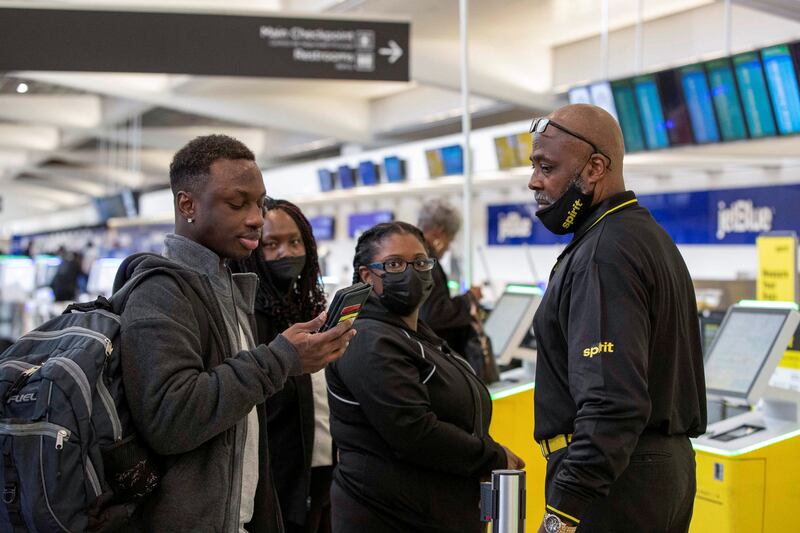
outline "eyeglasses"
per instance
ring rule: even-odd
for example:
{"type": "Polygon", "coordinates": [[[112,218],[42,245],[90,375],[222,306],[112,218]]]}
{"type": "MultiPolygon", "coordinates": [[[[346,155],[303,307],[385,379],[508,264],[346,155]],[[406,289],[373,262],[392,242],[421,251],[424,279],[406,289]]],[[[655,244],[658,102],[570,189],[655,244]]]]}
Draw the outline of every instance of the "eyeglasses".
{"type": "Polygon", "coordinates": [[[529,133],[543,134],[549,125],[550,125],[590,145],[594,151],[594,152],[604,156],[609,162],[609,168],[611,163],[611,158],[603,152],[591,141],[585,137],[545,117],[533,118],[529,133]]]}
{"type": "Polygon", "coordinates": [[[409,262],[399,258],[390,258],[385,261],[373,263],[366,265],[368,269],[381,269],[388,273],[404,273],[407,269],[408,265],[412,265],[415,270],[419,272],[426,272],[432,270],[436,262],[436,260],[432,258],[419,258],[409,262]]]}

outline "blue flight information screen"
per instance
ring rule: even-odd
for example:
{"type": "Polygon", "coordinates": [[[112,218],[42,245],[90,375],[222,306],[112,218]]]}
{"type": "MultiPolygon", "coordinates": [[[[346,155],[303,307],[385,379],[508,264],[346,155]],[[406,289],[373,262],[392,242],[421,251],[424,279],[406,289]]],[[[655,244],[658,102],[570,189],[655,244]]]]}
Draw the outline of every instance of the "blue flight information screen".
{"type": "Polygon", "coordinates": [[[333,216],[321,215],[322,216],[310,217],[308,220],[312,228],[312,231],[315,241],[329,241],[333,240],[335,235],[334,231],[335,223],[335,219],[333,216]]]}
{"type": "Polygon", "coordinates": [[[690,117],[695,140],[698,143],[718,142],[720,137],[708,83],[704,69],[699,64],[680,68],[681,80],[686,103],[690,117]]]}
{"type": "Polygon", "coordinates": [[[463,148],[459,145],[454,145],[452,146],[448,146],[441,148],[440,152],[444,168],[444,172],[446,175],[463,174],[463,148]]]}
{"type": "Polygon", "coordinates": [[[781,134],[788,134],[800,132],[800,91],[791,53],[788,45],[779,45],[763,49],[761,52],[768,85],[775,113],[777,124],[781,134]]]}
{"type": "Polygon", "coordinates": [[[654,75],[638,77],[634,79],[635,93],[641,115],[642,123],[646,141],[649,149],[654,149],[665,148],[669,146],[669,140],[657,86],[654,75]]]}
{"type": "Polygon", "coordinates": [[[392,183],[405,181],[405,168],[404,161],[395,156],[388,156],[384,158],[384,168],[387,180],[392,183]]]}
{"type": "Polygon", "coordinates": [[[632,87],[629,81],[624,80],[622,81],[613,82],[611,87],[618,118],[623,134],[626,152],[630,152],[643,151],[645,147],[639,115],[632,87]]]}
{"type": "Polygon", "coordinates": [[[371,161],[363,161],[359,163],[359,175],[363,185],[374,185],[379,183],[379,174],[377,165],[371,161]]]}
{"type": "Polygon", "coordinates": [[[720,59],[706,63],[706,67],[711,93],[723,140],[730,141],[745,139],[747,135],[746,125],[732,68],[728,59],[720,59]]]}
{"type": "Polygon", "coordinates": [[[764,77],[761,61],[757,52],[751,52],[738,55],[732,58],[750,135],[754,138],[777,135],[777,130],[773,116],[766,84],[764,77]]]}

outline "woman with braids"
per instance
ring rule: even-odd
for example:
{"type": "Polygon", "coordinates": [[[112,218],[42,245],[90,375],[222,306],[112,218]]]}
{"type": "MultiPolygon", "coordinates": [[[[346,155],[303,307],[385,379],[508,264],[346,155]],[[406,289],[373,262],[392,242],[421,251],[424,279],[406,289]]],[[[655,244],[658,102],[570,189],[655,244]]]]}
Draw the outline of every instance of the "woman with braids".
{"type": "Polygon", "coordinates": [[[400,221],[374,226],[359,238],[354,261],[354,280],[373,284],[373,291],[355,323],[357,333],[343,357],[326,368],[331,415],[331,430],[340,455],[331,489],[333,532],[340,533],[430,532],[476,533],[483,530],[479,514],[479,481],[496,469],[525,467],[521,459],[487,435],[492,413],[489,393],[468,364],[418,318],[419,308],[430,293],[433,283],[431,273],[435,260],[427,255],[424,237],[418,228],[400,221]]]}
{"type": "MultiPolygon", "coordinates": [[[[301,532],[330,532],[330,501],[329,496],[333,459],[325,378],[324,372],[289,377],[282,390],[269,398],[266,403],[268,441],[271,469],[286,533],[301,532]]],[[[289,325],[307,321],[324,311],[326,302],[321,284],[316,245],[309,222],[297,206],[287,201],[267,198],[260,248],[247,259],[231,266],[234,271],[257,273],[260,280],[255,306],[258,342],[267,344],[289,325]]]]}

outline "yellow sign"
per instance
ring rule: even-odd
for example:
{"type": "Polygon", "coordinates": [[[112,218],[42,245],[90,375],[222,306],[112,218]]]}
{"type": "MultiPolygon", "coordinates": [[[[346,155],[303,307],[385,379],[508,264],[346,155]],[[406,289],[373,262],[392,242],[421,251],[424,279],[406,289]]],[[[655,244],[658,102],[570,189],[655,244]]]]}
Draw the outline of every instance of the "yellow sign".
{"type": "Polygon", "coordinates": [[[793,235],[768,236],[759,236],[756,243],[759,260],[759,269],[756,288],[757,300],[797,302],[797,238],[793,235]]]}
{"type": "MultiPolygon", "coordinates": [[[[764,235],[757,238],[756,244],[759,261],[759,268],[756,286],[756,296],[758,300],[797,302],[798,276],[797,255],[798,243],[796,234],[788,235],[764,235]]],[[[793,338],[778,368],[796,371],[800,370],[800,346],[796,346],[793,338]]]]}

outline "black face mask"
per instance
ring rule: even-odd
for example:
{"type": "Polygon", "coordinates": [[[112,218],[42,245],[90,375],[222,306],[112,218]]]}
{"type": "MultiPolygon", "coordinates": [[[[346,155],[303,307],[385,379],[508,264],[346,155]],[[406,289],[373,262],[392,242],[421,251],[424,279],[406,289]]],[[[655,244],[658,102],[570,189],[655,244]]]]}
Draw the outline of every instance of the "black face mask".
{"type": "Polygon", "coordinates": [[[306,255],[293,257],[286,257],[276,260],[265,262],[268,268],[275,281],[284,286],[288,286],[292,282],[301,274],[306,262],[306,255]]]}
{"type": "Polygon", "coordinates": [[[422,272],[417,271],[409,264],[404,273],[386,273],[380,276],[382,281],[383,289],[379,299],[388,310],[400,316],[408,316],[427,300],[433,287],[432,271],[422,272]]]}
{"type": "Polygon", "coordinates": [[[555,234],[562,235],[574,232],[589,215],[593,193],[583,193],[577,183],[578,180],[573,180],[567,190],[558,200],[546,207],[537,211],[536,215],[548,230],[555,234]]]}

